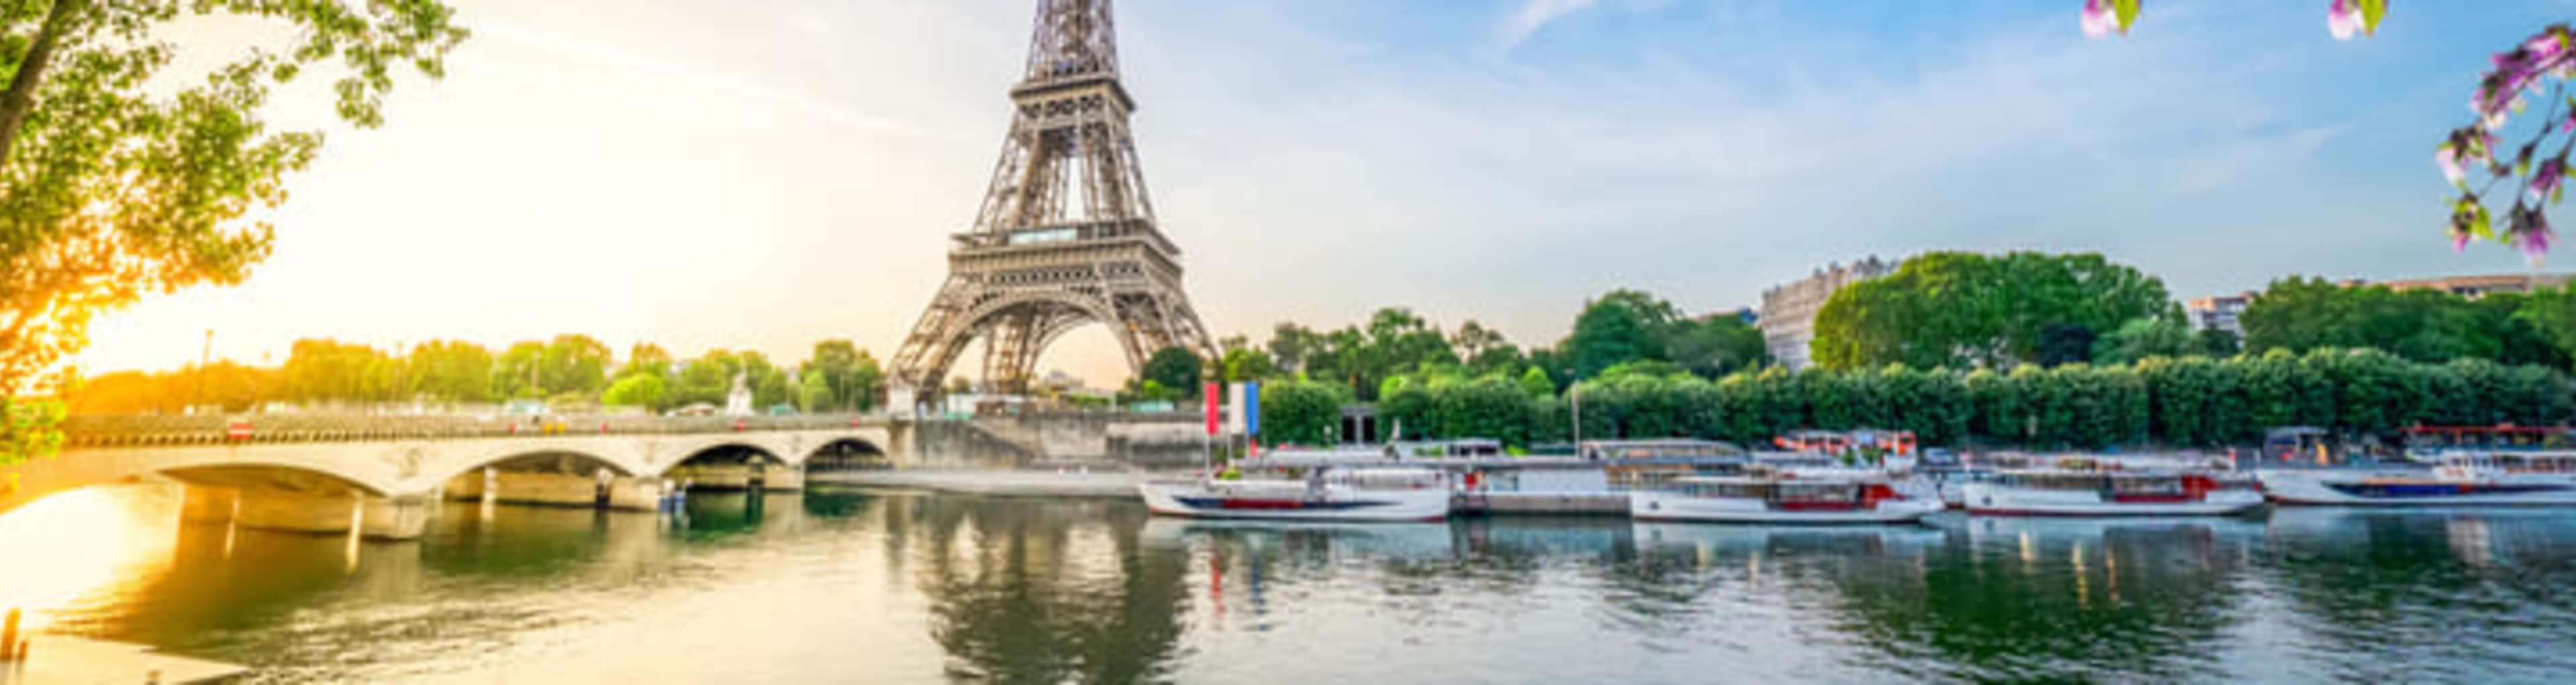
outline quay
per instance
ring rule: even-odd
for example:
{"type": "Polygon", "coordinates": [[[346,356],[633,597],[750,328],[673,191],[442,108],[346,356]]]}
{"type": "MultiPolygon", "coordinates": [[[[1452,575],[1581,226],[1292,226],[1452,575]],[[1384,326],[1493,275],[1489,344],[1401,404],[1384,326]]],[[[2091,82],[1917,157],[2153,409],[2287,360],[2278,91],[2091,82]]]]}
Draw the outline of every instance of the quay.
{"type": "Polygon", "coordinates": [[[1176,475],[1145,471],[1099,470],[1064,470],[875,469],[807,474],[806,483],[809,487],[860,487],[923,490],[993,496],[1104,498],[1134,498],[1138,496],[1138,486],[1156,478],[1176,475]]]}
{"type": "Polygon", "coordinates": [[[180,685],[220,682],[247,674],[250,669],[238,665],[159,653],[146,646],[61,635],[32,635],[24,660],[0,663],[0,685],[132,685],[141,684],[180,685]]]}

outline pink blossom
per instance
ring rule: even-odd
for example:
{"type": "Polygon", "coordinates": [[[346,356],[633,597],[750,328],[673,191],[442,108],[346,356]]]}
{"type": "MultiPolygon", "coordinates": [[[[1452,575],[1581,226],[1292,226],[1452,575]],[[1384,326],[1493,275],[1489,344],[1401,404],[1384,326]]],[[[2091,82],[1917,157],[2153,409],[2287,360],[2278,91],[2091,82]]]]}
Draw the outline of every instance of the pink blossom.
{"type": "Polygon", "coordinates": [[[2349,40],[2361,29],[2362,19],[2358,8],[2354,0],[2333,0],[2329,8],[2328,23],[2330,33],[2336,40],[2349,40]]]}
{"type": "Polygon", "coordinates": [[[2455,145],[2446,143],[2437,148],[2436,161],[2447,181],[2455,185],[2462,183],[2465,177],[2465,172],[2455,145]]]}
{"type": "Polygon", "coordinates": [[[2554,233],[2548,223],[2545,213],[2536,208],[2526,210],[2524,220],[2520,222],[2519,230],[2514,237],[2516,246],[2524,253],[2532,265],[2537,266],[2550,248],[2551,239],[2554,233]]]}
{"type": "Polygon", "coordinates": [[[2080,21],[2083,32],[2088,38],[2101,38],[2109,34],[2117,23],[2110,0],[2086,0],[2080,21]]]}
{"type": "Polygon", "coordinates": [[[2556,191],[2565,174],[2566,163],[2563,157],[2549,159],[2540,163],[2535,170],[2529,188],[2530,193],[2535,203],[2544,202],[2556,191]]]}

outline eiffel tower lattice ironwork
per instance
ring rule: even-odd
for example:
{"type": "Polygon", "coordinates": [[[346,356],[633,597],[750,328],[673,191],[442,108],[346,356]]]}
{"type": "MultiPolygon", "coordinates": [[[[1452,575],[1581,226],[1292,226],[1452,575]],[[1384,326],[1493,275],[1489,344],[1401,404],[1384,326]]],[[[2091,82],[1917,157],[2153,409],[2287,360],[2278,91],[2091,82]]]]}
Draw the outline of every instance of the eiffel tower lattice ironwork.
{"type": "Polygon", "coordinates": [[[973,229],[953,236],[948,277],[892,361],[897,394],[937,394],[949,371],[973,341],[984,340],[983,380],[996,392],[1026,392],[1040,352],[1065,333],[1089,323],[1105,324],[1120,345],[1131,370],[1139,370],[1148,356],[1165,347],[1180,347],[1212,359],[1213,346],[1183,290],[1178,248],[1157,228],[1128,124],[1135,105],[1119,80],[1110,0],[1040,0],[1024,78],[1009,91],[1017,108],[973,229]]]}

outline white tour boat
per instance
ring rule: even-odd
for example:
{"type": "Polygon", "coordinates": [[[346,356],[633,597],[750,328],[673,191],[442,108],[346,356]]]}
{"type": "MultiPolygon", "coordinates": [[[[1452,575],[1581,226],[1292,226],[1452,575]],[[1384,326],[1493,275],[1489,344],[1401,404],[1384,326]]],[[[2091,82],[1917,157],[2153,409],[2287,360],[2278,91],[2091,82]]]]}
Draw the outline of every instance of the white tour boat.
{"type": "Polygon", "coordinates": [[[2187,469],[2124,469],[2072,460],[2058,468],[1999,470],[1981,479],[1960,484],[1961,495],[1970,514],[1984,515],[2101,516],[2181,516],[2237,514],[2263,504],[2264,496],[2254,480],[2223,471],[2187,469]]]}
{"type": "Polygon", "coordinates": [[[1138,485],[1140,494],[1152,514],[1217,519],[1257,519],[1319,521],[1423,521],[1447,519],[1453,496],[1442,473],[1425,468],[1372,468],[1368,469],[1318,469],[1301,480],[1280,479],[1208,480],[1181,482],[1151,482],[1138,485]]]}
{"type": "Polygon", "coordinates": [[[2291,469],[2258,471],[2258,475],[2272,501],[2304,505],[2576,505],[2576,452],[2450,452],[2434,457],[2435,466],[2428,471],[2407,472],[2291,469]]]}
{"type": "Polygon", "coordinates": [[[1937,498],[1903,492],[1885,474],[1869,471],[1849,471],[1842,473],[1759,474],[1744,476],[1675,478],[1658,488],[1630,491],[1631,517],[1640,520],[1783,524],[1876,524],[1912,522],[1944,508],[1937,498]]]}

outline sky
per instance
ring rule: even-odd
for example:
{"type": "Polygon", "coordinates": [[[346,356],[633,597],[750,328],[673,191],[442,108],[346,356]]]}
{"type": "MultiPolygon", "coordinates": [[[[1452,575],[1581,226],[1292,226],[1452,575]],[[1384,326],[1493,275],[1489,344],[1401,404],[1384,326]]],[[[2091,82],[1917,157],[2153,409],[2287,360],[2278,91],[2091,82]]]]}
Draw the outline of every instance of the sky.
{"type": "MultiPolygon", "coordinates": [[[[1475,318],[1527,346],[1556,343],[1586,299],[1618,287],[1643,288],[1696,313],[1757,305],[1762,290],[1832,262],[1942,250],[2096,251],[2162,277],[2178,299],[2258,288],[2287,273],[2374,279],[2532,270],[2516,251],[2486,243],[2455,253],[2442,234],[2448,189],[2430,158],[2444,132],[2467,121],[2466,99],[2489,55],[2576,10],[2571,1],[2398,2],[2376,37],[2338,43],[2325,30],[2325,2],[2152,1],[2127,37],[2087,41],[2078,29],[2079,0],[1963,2],[1690,0],[1127,0],[1116,7],[1123,79],[1140,104],[1132,125],[1161,229],[1182,247],[1189,293],[1212,333],[1264,340],[1280,320],[1337,328],[1384,306],[1408,306],[1446,327],[1475,318]]],[[[445,79],[402,81],[378,130],[332,124],[322,83],[296,83],[275,104],[272,123],[328,133],[319,161],[290,180],[291,200],[275,211],[276,253],[242,285],[157,296],[94,323],[85,371],[194,364],[210,330],[216,358],[281,364],[293,339],[320,336],[393,348],[443,338],[493,345],[584,332],[619,350],[649,340],[687,357],[711,348],[756,349],[784,362],[804,359],[816,339],[848,338],[888,359],[945,275],[946,235],[969,228],[1010,118],[1007,92],[1024,62],[1032,0],[451,0],[475,36],[453,52],[445,79]]],[[[1106,329],[1072,333],[1039,362],[1106,386],[1128,374],[1106,329]]],[[[267,35],[241,22],[195,22],[172,32],[186,65],[267,35]]]]}

